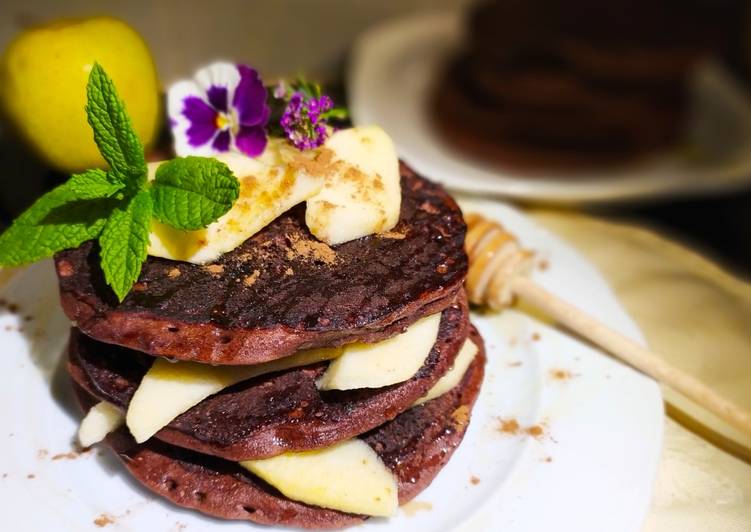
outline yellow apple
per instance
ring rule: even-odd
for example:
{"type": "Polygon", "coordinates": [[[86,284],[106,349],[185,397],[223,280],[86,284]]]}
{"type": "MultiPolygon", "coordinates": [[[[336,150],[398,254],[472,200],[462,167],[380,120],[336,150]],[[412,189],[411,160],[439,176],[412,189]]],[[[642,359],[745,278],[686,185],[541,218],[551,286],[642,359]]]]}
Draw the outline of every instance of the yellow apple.
{"type": "Polygon", "coordinates": [[[124,22],[110,17],[60,20],[22,32],[6,49],[0,61],[0,97],[6,114],[29,144],[50,164],[62,171],[71,172],[105,165],[95,144],[84,110],[86,102],[86,86],[90,70],[95,62],[99,63],[113,80],[140,139],[147,146],[154,140],[160,120],[160,97],[155,64],[146,43],[136,31],[124,22]]]}

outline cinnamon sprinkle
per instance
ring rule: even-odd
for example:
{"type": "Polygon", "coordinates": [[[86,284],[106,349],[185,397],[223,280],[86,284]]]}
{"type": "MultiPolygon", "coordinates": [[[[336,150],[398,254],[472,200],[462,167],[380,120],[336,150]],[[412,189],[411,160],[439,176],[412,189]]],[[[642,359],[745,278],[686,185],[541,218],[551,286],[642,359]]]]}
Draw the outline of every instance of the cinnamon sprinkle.
{"type": "Polygon", "coordinates": [[[80,453],[73,451],[69,451],[71,452],[64,453],[60,453],[53,456],[52,456],[51,460],[54,461],[63,460],[61,459],[66,459],[70,460],[78,458],[80,455],[80,453]]]}
{"type": "Polygon", "coordinates": [[[221,275],[224,271],[224,266],[221,264],[211,264],[204,267],[206,271],[207,271],[213,275],[221,275]]]}
{"type": "Polygon", "coordinates": [[[554,368],[549,371],[549,379],[556,381],[566,381],[574,376],[570,371],[563,369],[558,368],[554,368]]]}
{"type": "Polygon", "coordinates": [[[402,240],[406,238],[406,234],[394,231],[387,231],[382,233],[378,233],[376,236],[380,238],[400,240],[402,240]]]}
{"type": "Polygon", "coordinates": [[[114,518],[108,514],[103,513],[93,521],[96,526],[101,528],[115,523],[114,518]]]}
{"type": "Polygon", "coordinates": [[[291,248],[287,250],[287,259],[290,260],[297,258],[304,258],[311,259],[315,261],[320,261],[328,265],[334,264],[337,259],[336,253],[333,249],[323,242],[300,239],[299,234],[289,237],[291,248]]]}
{"type": "Polygon", "coordinates": [[[539,438],[543,436],[544,434],[544,428],[539,425],[534,425],[525,429],[526,434],[535,438],[539,438]]]}
{"type": "Polygon", "coordinates": [[[468,424],[470,415],[470,410],[465,404],[452,411],[451,418],[455,427],[458,429],[460,429],[464,427],[468,424]]]}
{"type": "Polygon", "coordinates": [[[518,434],[520,426],[517,420],[513,418],[509,419],[500,419],[501,424],[499,428],[499,431],[505,434],[514,435],[518,434]]]}
{"type": "Polygon", "coordinates": [[[247,276],[243,279],[243,282],[246,287],[251,287],[256,282],[260,275],[260,271],[256,269],[255,269],[252,274],[251,274],[247,276]]]}
{"type": "Polygon", "coordinates": [[[500,433],[513,436],[522,435],[529,436],[540,440],[545,434],[545,424],[537,424],[527,427],[522,427],[515,418],[508,418],[506,419],[500,419],[500,425],[498,429],[500,433]]]}

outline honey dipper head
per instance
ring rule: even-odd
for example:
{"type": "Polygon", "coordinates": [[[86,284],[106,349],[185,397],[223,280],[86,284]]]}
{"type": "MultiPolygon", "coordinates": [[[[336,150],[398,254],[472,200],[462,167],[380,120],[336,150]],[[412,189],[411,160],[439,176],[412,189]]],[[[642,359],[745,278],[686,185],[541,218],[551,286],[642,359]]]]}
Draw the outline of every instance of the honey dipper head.
{"type": "Polygon", "coordinates": [[[480,305],[486,305],[497,310],[512,305],[514,298],[512,283],[515,278],[528,275],[531,270],[534,253],[522,248],[514,235],[506,231],[500,224],[475,213],[469,213],[464,217],[468,227],[465,243],[465,248],[469,258],[469,270],[466,282],[467,293],[471,302],[480,305]]]}

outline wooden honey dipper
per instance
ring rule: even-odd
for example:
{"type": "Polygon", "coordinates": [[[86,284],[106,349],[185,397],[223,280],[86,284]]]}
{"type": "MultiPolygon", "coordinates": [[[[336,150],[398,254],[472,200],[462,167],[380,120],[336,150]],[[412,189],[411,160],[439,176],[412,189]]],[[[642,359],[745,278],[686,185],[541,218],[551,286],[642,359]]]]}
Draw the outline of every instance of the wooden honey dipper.
{"type": "Polygon", "coordinates": [[[518,297],[544,311],[563,325],[637,369],[687,397],[745,433],[751,435],[751,414],[718,393],[696,378],[669,364],[662,358],[608,327],[594,318],[533,282],[529,277],[532,268],[534,253],[523,248],[512,234],[504,230],[498,223],[488,220],[477,214],[471,213],[465,216],[468,228],[465,245],[469,259],[469,270],[466,283],[467,292],[471,302],[498,310],[508,306],[518,297]]]}

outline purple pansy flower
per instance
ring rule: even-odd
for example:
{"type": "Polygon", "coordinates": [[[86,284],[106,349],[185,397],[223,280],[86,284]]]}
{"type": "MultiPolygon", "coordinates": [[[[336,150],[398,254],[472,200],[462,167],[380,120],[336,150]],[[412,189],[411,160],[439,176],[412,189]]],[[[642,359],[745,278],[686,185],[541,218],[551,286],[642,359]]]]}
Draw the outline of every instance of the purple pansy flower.
{"type": "Polygon", "coordinates": [[[175,152],[179,156],[193,155],[208,156],[229,151],[236,151],[252,157],[260,155],[264,151],[267,140],[265,128],[270,114],[270,109],[266,102],[267,92],[256,70],[246,66],[219,62],[199,70],[192,81],[179,81],[168,90],[168,111],[174,139],[175,152]]]}
{"type": "MultiPolygon", "coordinates": [[[[326,95],[315,96],[307,95],[300,91],[295,91],[290,97],[280,123],[287,137],[297,148],[302,150],[315,148],[321,146],[328,136],[329,132],[327,126],[327,114],[333,107],[333,101],[326,95]]],[[[275,92],[281,94],[283,89],[280,85],[275,92]]]]}

